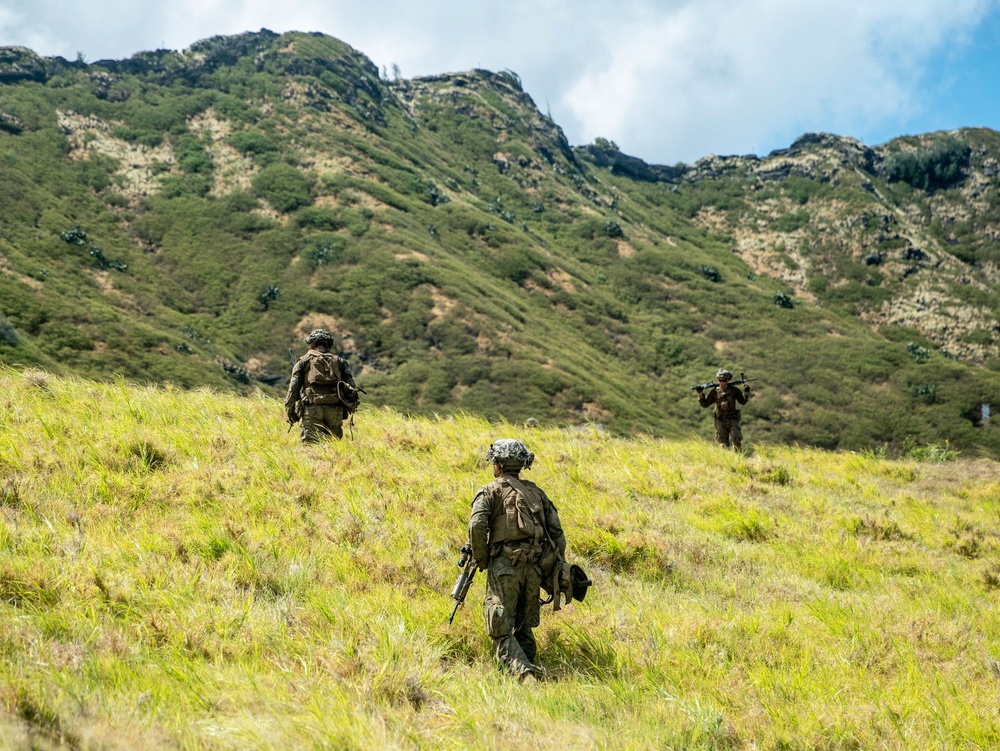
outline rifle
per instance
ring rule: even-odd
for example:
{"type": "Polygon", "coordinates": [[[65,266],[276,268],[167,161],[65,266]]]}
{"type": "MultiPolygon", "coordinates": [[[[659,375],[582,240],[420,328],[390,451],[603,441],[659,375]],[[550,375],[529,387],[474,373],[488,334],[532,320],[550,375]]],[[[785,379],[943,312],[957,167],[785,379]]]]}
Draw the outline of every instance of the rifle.
{"type": "MultiPolygon", "coordinates": [[[[746,383],[758,380],[757,378],[746,378],[742,372],[741,374],[741,378],[729,381],[730,385],[742,385],[746,383]]],[[[718,387],[719,383],[716,381],[703,383],[697,386],[691,387],[691,390],[701,390],[714,387],[718,387]]]]}
{"type": "Polygon", "coordinates": [[[345,408],[348,418],[348,424],[352,442],[354,439],[353,431],[354,421],[354,413],[356,412],[360,400],[359,393],[368,394],[364,389],[356,386],[352,386],[348,383],[344,381],[337,382],[337,394],[345,408]],[[345,400],[345,390],[348,396],[345,400]]]}
{"type": "MultiPolygon", "coordinates": [[[[293,349],[290,347],[288,350],[292,367],[294,371],[294,368],[296,360],[293,349]]],[[[289,427],[287,433],[290,433],[291,429],[295,423],[289,420],[289,427]]]]}
{"type": "Polygon", "coordinates": [[[472,555],[471,545],[467,543],[460,548],[461,556],[458,562],[458,567],[463,568],[462,572],[459,576],[453,588],[451,596],[456,602],[455,606],[449,618],[449,624],[451,624],[459,608],[464,602],[475,575],[477,569],[477,565],[472,555]]]}

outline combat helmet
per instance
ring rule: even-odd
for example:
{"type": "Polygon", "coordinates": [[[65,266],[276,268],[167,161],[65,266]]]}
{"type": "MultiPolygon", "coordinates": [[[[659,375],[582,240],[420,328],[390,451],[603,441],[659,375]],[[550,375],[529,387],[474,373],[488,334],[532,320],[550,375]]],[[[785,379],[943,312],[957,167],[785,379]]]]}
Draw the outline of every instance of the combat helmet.
{"type": "Polygon", "coordinates": [[[593,584],[592,580],[588,577],[582,567],[576,564],[572,564],[570,568],[570,576],[572,584],[572,598],[582,602],[585,598],[588,590],[593,584]]]}
{"type": "Polygon", "coordinates": [[[485,457],[488,462],[506,468],[530,468],[534,458],[534,454],[528,450],[524,443],[518,440],[517,439],[499,439],[490,445],[485,457]]]}
{"type": "Polygon", "coordinates": [[[321,344],[325,343],[328,347],[332,347],[333,343],[333,336],[329,331],[319,328],[312,331],[303,341],[311,346],[315,344],[321,344]]]}
{"type": "Polygon", "coordinates": [[[725,369],[719,369],[716,374],[716,379],[719,380],[725,379],[728,380],[732,380],[733,377],[731,372],[725,369]]]}

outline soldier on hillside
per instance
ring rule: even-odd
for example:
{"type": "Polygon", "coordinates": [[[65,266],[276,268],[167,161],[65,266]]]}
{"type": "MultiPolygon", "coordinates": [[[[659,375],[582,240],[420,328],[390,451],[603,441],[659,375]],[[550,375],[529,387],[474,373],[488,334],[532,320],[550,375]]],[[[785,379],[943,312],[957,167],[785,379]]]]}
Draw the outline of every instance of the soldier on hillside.
{"type": "Polygon", "coordinates": [[[480,568],[487,571],[485,610],[486,625],[497,661],[521,680],[536,681],[536,642],[532,631],[540,622],[540,599],[543,554],[557,552],[560,558],[564,557],[566,542],[556,508],[541,489],[531,482],[520,478],[520,470],[530,468],[534,456],[520,440],[502,439],[492,443],[485,457],[492,465],[495,480],[479,490],[473,502],[469,533],[469,540],[474,558],[480,568]]]}
{"type": "Polygon", "coordinates": [[[315,329],[303,340],[310,345],[309,351],[294,363],[285,403],[285,408],[289,424],[302,420],[301,436],[302,442],[315,442],[330,434],[340,440],[343,435],[342,423],[357,404],[357,390],[348,362],[329,351],[333,345],[333,335],[324,329],[315,329]]]}
{"type": "Polygon", "coordinates": [[[741,414],[736,404],[745,405],[752,394],[749,385],[744,385],[742,392],[736,386],[729,383],[732,379],[732,375],[728,370],[720,369],[716,374],[718,385],[704,394],[704,386],[696,386],[700,407],[705,408],[715,404],[715,425],[717,442],[724,447],[732,446],[736,451],[740,451],[742,447],[741,414]]]}

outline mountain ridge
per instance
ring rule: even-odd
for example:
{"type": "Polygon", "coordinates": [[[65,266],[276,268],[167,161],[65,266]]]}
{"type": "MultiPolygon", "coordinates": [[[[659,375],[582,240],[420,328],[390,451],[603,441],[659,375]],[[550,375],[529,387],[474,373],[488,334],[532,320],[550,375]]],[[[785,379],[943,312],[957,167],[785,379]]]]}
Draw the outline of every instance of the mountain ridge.
{"type": "Polygon", "coordinates": [[[711,430],[686,389],[722,364],[766,376],[746,415],[759,439],[853,448],[951,440],[963,450],[1000,451],[995,424],[981,422],[979,409],[999,388],[996,268],[998,134],[982,129],[904,138],[876,148],[831,134],[808,134],[765,157],[707,157],[689,165],[650,165],[603,140],[572,147],[560,127],[538,109],[514,72],[475,71],[390,81],[359,51],[324,34],[255,32],[203,40],[182,53],[162,50],[87,65],[5,47],[0,54],[0,152],[8,208],[0,214],[0,360],[80,373],[220,387],[280,389],[288,351],[314,325],[330,327],[376,401],[419,413],[471,411],[498,418],[603,423],[614,431],[678,435],[711,430]]]}

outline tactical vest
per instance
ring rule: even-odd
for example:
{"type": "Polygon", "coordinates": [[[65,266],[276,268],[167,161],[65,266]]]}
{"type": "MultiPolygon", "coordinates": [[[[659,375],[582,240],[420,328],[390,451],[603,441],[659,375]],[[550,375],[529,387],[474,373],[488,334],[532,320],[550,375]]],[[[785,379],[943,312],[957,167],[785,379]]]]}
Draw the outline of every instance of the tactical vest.
{"type": "Polygon", "coordinates": [[[715,398],[716,414],[721,417],[739,417],[740,413],[737,407],[738,402],[735,393],[739,392],[735,386],[729,385],[724,393],[717,388],[715,398]]]}
{"type": "Polygon", "coordinates": [[[510,478],[502,476],[482,489],[490,501],[492,515],[490,527],[490,544],[517,541],[525,541],[540,545],[546,538],[544,504],[542,492],[534,484],[515,479],[514,482],[521,490],[515,487],[510,478]]]}
{"type": "Polygon", "coordinates": [[[312,350],[304,355],[302,399],[303,403],[309,405],[330,405],[342,403],[338,393],[338,386],[342,380],[342,360],[332,353],[324,353],[312,350]]]}

